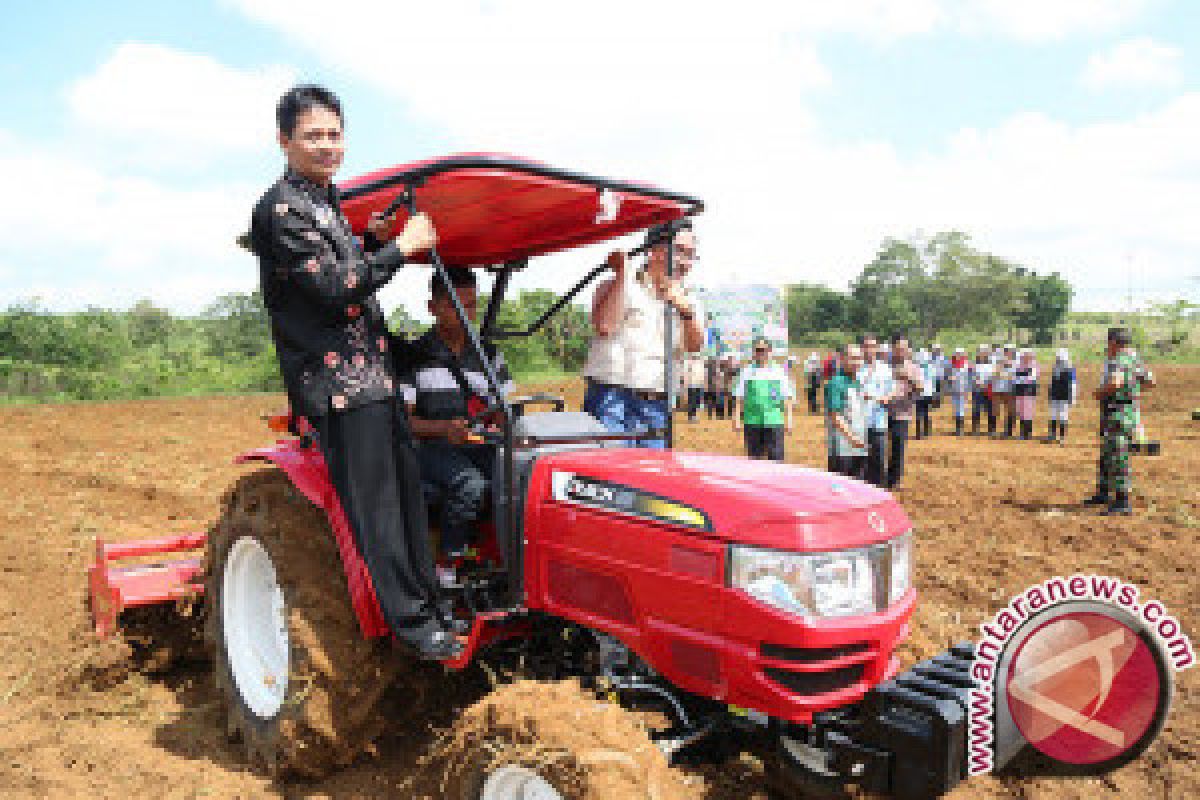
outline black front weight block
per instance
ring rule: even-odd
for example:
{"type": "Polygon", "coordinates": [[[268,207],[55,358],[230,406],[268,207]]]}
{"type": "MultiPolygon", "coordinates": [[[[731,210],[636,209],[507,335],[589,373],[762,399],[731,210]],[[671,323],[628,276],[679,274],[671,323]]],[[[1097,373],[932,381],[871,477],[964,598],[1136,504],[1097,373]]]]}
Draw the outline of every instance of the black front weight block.
{"type": "Polygon", "coordinates": [[[814,724],[815,741],[828,753],[831,770],[871,791],[890,795],[901,800],[921,800],[938,797],[954,788],[967,775],[967,735],[969,720],[969,693],[974,684],[970,671],[974,654],[973,645],[964,642],[874,688],[862,702],[853,718],[834,718],[814,724]]]}

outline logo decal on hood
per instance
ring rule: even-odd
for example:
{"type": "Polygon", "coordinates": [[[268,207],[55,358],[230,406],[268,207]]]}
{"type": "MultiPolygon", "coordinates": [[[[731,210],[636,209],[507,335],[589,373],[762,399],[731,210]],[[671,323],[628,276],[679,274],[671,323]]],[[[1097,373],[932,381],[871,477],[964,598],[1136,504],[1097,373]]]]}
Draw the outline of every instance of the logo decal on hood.
{"type": "Polygon", "coordinates": [[[703,511],[658,495],[630,487],[568,472],[554,471],[551,476],[553,496],[556,501],[635,516],[706,531],[713,530],[711,520],[703,511]]]}

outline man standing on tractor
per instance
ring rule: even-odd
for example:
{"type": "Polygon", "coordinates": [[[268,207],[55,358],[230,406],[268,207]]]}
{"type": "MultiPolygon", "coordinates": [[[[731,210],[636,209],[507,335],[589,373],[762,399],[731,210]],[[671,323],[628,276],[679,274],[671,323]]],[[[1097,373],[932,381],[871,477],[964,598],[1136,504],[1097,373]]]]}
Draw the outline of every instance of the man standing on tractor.
{"type": "Polygon", "coordinates": [[[784,433],[792,431],[794,390],[786,373],[779,365],[770,363],[771,345],[766,338],[754,340],[752,361],[739,373],[732,395],[741,404],[741,413],[732,415],[734,431],[743,431],[747,455],[752,458],[783,461],[785,456],[784,433]]]}
{"type": "MultiPolygon", "coordinates": [[[[612,432],[636,433],[666,429],[668,410],[663,347],[667,309],[675,326],[674,344],[679,352],[693,353],[701,350],[705,340],[699,303],[683,285],[696,255],[696,239],[688,225],[671,236],[665,225],[649,229],[644,246],[648,256],[644,267],[631,276],[623,252],[613,252],[607,261],[615,276],[598,287],[593,298],[592,322],[595,330],[584,374],[589,377],[587,410],[612,432]],[[667,244],[673,247],[671,276],[667,275],[667,244]],[[601,380],[607,375],[612,383],[601,380]]],[[[643,447],[665,448],[665,439],[641,440],[643,447]]]]}
{"type": "MultiPolygon", "coordinates": [[[[400,378],[400,389],[415,437],[420,441],[418,452],[422,481],[434,486],[439,493],[441,546],[452,565],[437,572],[444,589],[456,581],[453,565],[470,556],[474,528],[484,509],[491,487],[495,450],[472,433],[467,419],[492,403],[484,368],[476,352],[468,346],[467,334],[454,309],[453,302],[439,276],[432,275],[428,308],[435,320],[433,327],[417,340],[415,362],[411,370],[400,378]]],[[[448,271],[455,292],[469,320],[474,323],[477,312],[477,287],[475,273],[469,269],[451,267],[448,271]]],[[[503,394],[511,394],[515,389],[503,356],[488,344],[488,357],[503,394]]]]}
{"type": "Polygon", "coordinates": [[[284,175],[263,195],[253,211],[250,246],[258,257],[263,297],[293,415],[305,417],[315,430],[332,482],[371,578],[385,620],[395,635],[429,659],[449,659],[461,648],[444,613],[436,580],[411,433],[395,395],[394,350],[406,343],[391,339],[375,294],[409,258],[434,246],[436,237],[429,219],[418,214],[386,245],[393,220],[373,219],[367,250],[356,241],[341,210],[333,178],[344,157],[343,118],[340,102],[332,92],[318,86],[299,86],[284,94],[277,108],[278,140],[288,162],[284,175]]]}
{"type": "Polygon", "coordinates": [[[1101,433],[1103,440],[1098,466],[1098,477],[1096,494],[1084,501],[1085,505],[1107,505],[1106,514],[1131,515],[1132,511],[1130,499],[1131,485],[1130,462],[1131,443],[1137,426],[1137,411],[1142,385],[1138,378],[1139,364],[1132,348],[1132,336],[1128,328],[1109,328],[1107,339],[1107,353],[1109,361],[1103,382],[1093,394],[1101,402],[1101,433]]]}

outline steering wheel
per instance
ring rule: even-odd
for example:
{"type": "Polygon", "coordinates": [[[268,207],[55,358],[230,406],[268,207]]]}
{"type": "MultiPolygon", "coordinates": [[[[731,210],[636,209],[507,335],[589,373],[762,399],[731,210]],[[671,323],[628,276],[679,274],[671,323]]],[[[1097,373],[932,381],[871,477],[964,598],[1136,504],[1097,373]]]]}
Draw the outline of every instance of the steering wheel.
{"type": "MultiPolygon", "coordinates": [[[[498,414],[499,408],[494,405],[488,405],[479,411],[468,415],[467,422],[471,432],[471,443],[503,444],[502,434],[488,430],[489,418],[498,414]]],[[[542,404],[551,405],[556,413],[562,413],[566,407],[565,399],[560,396],[544,393],[535,393],[531,395],[513,397],[509,401],[509,405],[514,411],[514,418],[518,418],[524,414],[526,406],[542,404]]]]}

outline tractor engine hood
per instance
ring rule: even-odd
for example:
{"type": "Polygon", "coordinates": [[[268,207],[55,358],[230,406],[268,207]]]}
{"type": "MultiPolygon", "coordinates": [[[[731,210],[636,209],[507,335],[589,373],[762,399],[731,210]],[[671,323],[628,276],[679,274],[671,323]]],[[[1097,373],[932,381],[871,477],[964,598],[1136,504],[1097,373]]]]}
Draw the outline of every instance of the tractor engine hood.
{"type": "Polygon", "coordinates": [[[549,471],[545,485],[551,500],[634,515],[690,529],[697,535],[742,544],[798,552],[828,551],[867,545],[890,539],[910,529],[912,523],[890,493],[865,483],[801,466],[704,453],[623,448],[570,451],[542,456],[536,469],[549,471]]]}

